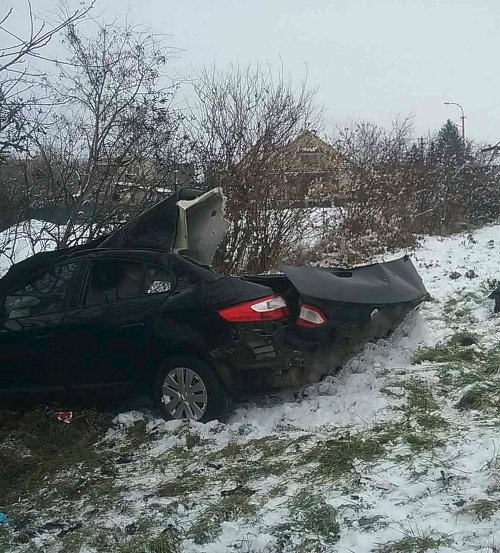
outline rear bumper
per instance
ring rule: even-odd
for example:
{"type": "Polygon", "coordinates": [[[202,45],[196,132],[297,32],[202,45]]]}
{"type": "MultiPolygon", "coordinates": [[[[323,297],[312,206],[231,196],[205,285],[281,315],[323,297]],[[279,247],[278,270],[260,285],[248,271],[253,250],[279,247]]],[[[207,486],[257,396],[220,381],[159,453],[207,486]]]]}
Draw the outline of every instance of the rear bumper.
{"type": "Polygon", "coordinates": [[[232,392],[239,396],[257,392],[264,392],[304,385],[318,381],[327,374],[334,374],[352,356],[359,352],[368,341],[388,336],[415,305],[408,304],[378,309],[361,323],[337,325],[326,332],[323,328],[320,333],[299,328],[293,325],[274,323],[265,323],[241,325],[234,328],[232,339],[230,344],[213,352],[214,360],[224,365],[231,374],[231,384],[232,392]]]}
{"type": "Polygon", "coordinates": [[[211,352],[216,363],[225,367],[231,374],[231,386],[233,393],[240,395],[255,392],[276,390],[298,384],[296,376],[297,371],[303,371],[305,364],[304,352],[292,346],[287,340],[289,332],[289,326],[285,323],[272,323],[238,324],[232,331],[232,340],[226,345],[211,352]]]}
{"type": "Polygon", "coordinates": [[[212,353],[215,359],[223,361],[226,365],[237,371],[282,369],[286,366],[288,349],[285,343],[285,338],[288,326],[282,323],[256,323],[236,325],[233,329],[230,342],[212,353]]]}

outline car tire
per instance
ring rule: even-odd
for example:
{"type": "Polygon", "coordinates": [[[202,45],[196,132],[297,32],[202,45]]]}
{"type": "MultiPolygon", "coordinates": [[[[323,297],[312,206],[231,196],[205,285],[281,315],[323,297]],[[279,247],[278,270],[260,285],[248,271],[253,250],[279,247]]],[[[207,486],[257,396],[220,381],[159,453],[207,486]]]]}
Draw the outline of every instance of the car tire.
{"type": "Polygon", "coordinates": [[[156,406],[163,418],[170,420],[188,419],[200,422],[206,422],[214,419],[223,420],[228,416],[231,401],[229,394],[222,382],[207,362],[193,356],[186,355],[169,358],[159,370],[155,379],[153,395],[156,406]]]}

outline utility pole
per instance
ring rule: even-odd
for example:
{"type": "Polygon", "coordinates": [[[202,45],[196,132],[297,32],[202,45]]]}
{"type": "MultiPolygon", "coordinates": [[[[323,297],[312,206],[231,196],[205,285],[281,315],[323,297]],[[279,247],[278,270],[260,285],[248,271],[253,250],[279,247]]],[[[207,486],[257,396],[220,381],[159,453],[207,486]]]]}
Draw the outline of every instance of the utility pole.
{"type": "Polygon", "coordinates": [[[463,108],[461,105],[455,102],[449,102],[447,101],[443,103],[446,105],[454,105],[458,106],[461,110],[461,116],[460,118],[461,120],[462,138],[465,143],[465,116],[463,108]]]}

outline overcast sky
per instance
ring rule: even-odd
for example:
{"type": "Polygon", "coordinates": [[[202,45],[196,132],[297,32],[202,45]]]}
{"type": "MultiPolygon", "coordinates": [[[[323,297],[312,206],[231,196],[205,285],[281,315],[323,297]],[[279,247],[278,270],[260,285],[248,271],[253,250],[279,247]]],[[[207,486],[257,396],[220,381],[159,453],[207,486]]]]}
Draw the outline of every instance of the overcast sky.
{"type": "MultiPolygon", "coordinates": [[[[222,67],[232,62],[246,63],[256,61],[278,66],[282,63],[286,72],[299,82],[307,70],[309,85],[319,87],[318,102],[325,106],[329,124],[344,124],[357,119],[369,120],[386,125],[397,115],[413,114],[417,136],[436,129],[448,118],[459,123],[460,108],[442,105],[445,100],[461,103],[466,113],[466,133],[478,141],[492,142],[500,139],[500,0],[97,0],[95,12],[109,18],[128,15],[129,22],[145,24],[169,35],[170,45],[184,50],[171,66],[171,72],[190,76],[202,65],[214,63],[222,67]]],[[[1,5],[13,5],[18,13],[11,20],[19,33],[25,21],[25,0],[0,0],[1,5]]],[[[34,10],[39,12],[56,8],[57,0],[32,0],[34,10]]]]}

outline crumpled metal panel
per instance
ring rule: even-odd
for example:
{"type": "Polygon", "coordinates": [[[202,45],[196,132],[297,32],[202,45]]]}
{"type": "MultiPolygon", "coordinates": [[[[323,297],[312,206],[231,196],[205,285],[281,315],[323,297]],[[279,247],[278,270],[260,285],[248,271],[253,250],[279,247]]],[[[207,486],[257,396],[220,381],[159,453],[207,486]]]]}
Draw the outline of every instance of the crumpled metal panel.
{"type": "Polygon", "coordinates": [[[412,302],[425,299],[428,294],[422,281],[411,260],[407,255],[396,260],[359,267],[347,270],[343,269],[306,267],[283,266],[282,270],[300,294],[312,298],[328,301],[356,304],[385,305],[412,302]]]}

